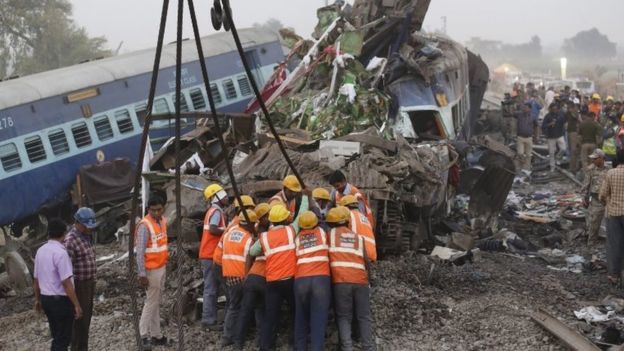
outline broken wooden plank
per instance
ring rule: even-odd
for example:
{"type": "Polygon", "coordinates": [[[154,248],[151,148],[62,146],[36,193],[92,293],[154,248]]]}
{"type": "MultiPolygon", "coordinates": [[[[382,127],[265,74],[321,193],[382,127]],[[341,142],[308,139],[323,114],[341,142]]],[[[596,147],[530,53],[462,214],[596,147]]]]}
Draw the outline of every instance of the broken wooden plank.
{"type": "Polygon", "coordinates": [[[547,312],[542,309],[540,309],[532,314],[531,318],[562,341],[566,345],[571,349],[575,351],[600,351],[601,349],[579,333],[552,316],[547,312]]]}

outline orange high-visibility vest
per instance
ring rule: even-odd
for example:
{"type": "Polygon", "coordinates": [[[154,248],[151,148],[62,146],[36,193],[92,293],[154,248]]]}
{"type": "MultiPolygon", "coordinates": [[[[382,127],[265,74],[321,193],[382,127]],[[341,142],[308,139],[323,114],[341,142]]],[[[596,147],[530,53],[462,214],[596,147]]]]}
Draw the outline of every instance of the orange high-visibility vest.
{"type": "Polygon", "coordinates": [[[224,235],[222,235],[213,253],[213,257],[212,259],[214,264],[219,265],[217,266],[222,266],[223,248],[223,241],[224,235]]]}
{"type": "Polygon", "coordinates": [[[204,221],[203,232],[201,241],[200,245],[199,258],[209,260],[213,259],[214,251],[217,246],[221,236],[212,235],[209,231],[210,225],[210,219],[216,211],[221,211],[221,218],[219,224],[219,228],[225,228],[225,219],[224,214],[221,208],[214,204],[208,209],[204,221]]]}
{"type": "MultiPolygon", "coordinates": [[[[257,275],[265,278],[266,258],[264,255],[259,255],[261,256],[256,256],[253,264],[248,273],[249,274],[257,275]]],[[[261,237],[262,233],[261,234],[257,237],[261,237]]]]}
{"type": "Polygon", "coordinates": [[[368,284],[368,276],[366,268],[363,237],[353,232],[346,226],[332,228],[329,237],[329,254],[332,283],[368,284]]]}
{"type": "Polygon", "coordinates": [[[327,234],[321,227],[316,227],[311,229],[302,229],[297,236],[295,241],[297,258],[297,268],[295,278],[299,278],[311,276],[329,276],[330,274],[327,239],[327,234]]]}
{"type": "MultiPolygon", "coordinates": [[[[367,198],[358,188],[351,184],[347,184],[347,187],[349,187],[349,194],[355,196],[358,200],[364,203],[366,213],[365,214],[370,224],[373,229],[375,228],[375,221],[373,213],[371,209],[367,198]]],[[[333,203],[338,204],[345,194],[334,189],[332,192],[333,198],[333,203]]]]}
{"type": "Polygon", "coordinates": [[[352,209],[350,218],[349,227],[354,233],[361,235],[364,241],[367,257],[371,262],[375,262],[377,258],[376,243],[374,232],[366,216],[365,216],[357,209],[352,209]]]}
{"type": "Polygon", "coordinates": [[[267,282],[277,281],[294,277],[296,270],[296,263],[297,259],[295,251],[294,234],[294,229],[290,226],[274,226],[260,236],[260,240],[263,251],[266,258],[266,264],[265,273],[267,282]]]}
{"type": "Polygon", "coordinates": [[[252,242],[252,237],[250,233],[239,226],[236,226],[223,235],[223,254],[222,258],[223,274],[224,277],[236,277],[245,278],[245,266],[247,257],[248,257],[252,242]]]}
{"type": "Polygon", "coordinates": [[[140,221],[138,225],[144,225],[148,230],[150,235],[149,235],[145,252],[145,268],[148,270],[154,270],[163,267],[167,264],[168,258],[167,224],[166,218],[162,217],[160,225],[151,215],[148,214],[140,221]]]}

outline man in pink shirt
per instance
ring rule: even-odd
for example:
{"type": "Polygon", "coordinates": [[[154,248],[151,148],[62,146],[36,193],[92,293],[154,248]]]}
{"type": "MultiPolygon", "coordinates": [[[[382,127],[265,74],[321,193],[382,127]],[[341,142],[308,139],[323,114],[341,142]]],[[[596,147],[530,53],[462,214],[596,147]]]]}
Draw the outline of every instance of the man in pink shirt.
{"type": "Polygon", "coordinates": [[[52,351],[62,351],[67,350],[71,340],[73,321],[82,317],[82,311],[74,290],[72,264],[63,242],[67,228],[66,224],[58,220],[50,220],[48,227],[48,242],[38,249],[35,259],[34,278],[35,308],[37,312],[43,311],[47,316],[51,333],[53,338],[51,347],[52,351]]]}

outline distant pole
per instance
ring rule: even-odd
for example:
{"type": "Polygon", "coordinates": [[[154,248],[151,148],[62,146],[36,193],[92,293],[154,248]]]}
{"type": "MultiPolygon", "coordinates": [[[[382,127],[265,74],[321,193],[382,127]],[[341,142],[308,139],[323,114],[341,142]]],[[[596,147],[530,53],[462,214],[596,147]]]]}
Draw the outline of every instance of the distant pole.
{"type": "Polygon", "coordinates": [[[441,19],[443,23],[443,27],[442,29],[444,34],[446,35],[447,33],[447,16],[442,16],[441,19]]]}

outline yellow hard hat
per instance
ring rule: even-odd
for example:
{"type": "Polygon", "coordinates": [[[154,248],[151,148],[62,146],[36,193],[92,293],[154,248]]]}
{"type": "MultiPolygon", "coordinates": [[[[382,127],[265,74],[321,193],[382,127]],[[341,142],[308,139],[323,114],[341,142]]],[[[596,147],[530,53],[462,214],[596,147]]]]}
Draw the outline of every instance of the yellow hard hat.
{"type": "Polygon", "coordinates": [[[219,192],[224,190],[222,186],[218,184],[214,183],[216,184],[212,184],[206,187],[204,191],[204,196],[206,200],[210,200],[213,196],[219,192]]]}
{"type": "Polygon", "coordinates": [[[300,183],[298,179],[293,175],[289,175],[284,178],[283,182],[283,186],[288,189],[294,192],[301,192],[302,188],[300,183]]]}
{"type": "Polygon", "coordinates": [[[318,224],[318,219],[314,212],[310,211],[304,211],[299,217],[299,226],[303,229],[310,229],[316,227],[318,224]]]}
{"type": "MultiPolygon", "coordinates": [[[[252,197],[248,195],[241,195],[240,197],[242,201],[243,205],[243,207],[255,207],[255,205],[254,201],[252,197]]],[[[234,202],[235,209],[240,207],[238,201],[238,199],[237,198],[234,202]]]]}
{"type": "MultiPolygon", "coordinates": [[[[251,223],[257,223],[258,221],[258,217],[255,211],[247,209],[248,210],[245,210],[249,219],[251,223]]],[[[239,219],[241,224],[247,224],[245,217],[243,212],[241,210],[241,212],[239,215],[239,219]]]]}
{"type": "Polygon", "coordinates": [[[608,96],[606,99],[606,101],[614,101],[614,97],[612,96],[608,96]]]}
{"type": "Polygon", "coordinates": [[[313,190],[312,195],[314,199],[331,201],[330,200],[330,193],[324,188],[317,188],[313,190]]]}
{"type": "Polygon", "coordinates": [[[336,207],[329,210],[326,217],[326,222],[328,223],[341,224],[347,223],[349,218],[349,211],[346,207],[341,206],[337,207],[336,207]]]}
{"type": "Polygon", "coordinates": [[[261,218],[268,214],[271,208],[269,204],[265,203],[260,203],[255,207],[254,211],[259,219],[260,218],[261,218]]]}
{"type": "Polygon", "coordinates": [[[339,201],[339,205],[341,206],[345,206],[345,207],[353,204],[357,204],[358,202],[356,196],[352,195],[346,195],[339,201]]]}
{"type": "Polygon", "coordinates": [[[624,122],[624,115],[623,113],[620,119],[621,122],[624,122]]]}
{"type": "Polygon", "coordinates": [[[594,93],[591,98],[594,99],[596,99],[600,100],[601,98],[599,94],[598,93],[594,93]]]}
{"type": "Polygon", "coordinates": [[[290,211],[282,204],[278,204],[274,206],[270,209],[269,216],[269,221],[273,223],[279,223],[283,222],[288,219],[290,215],[290,211]]]}

